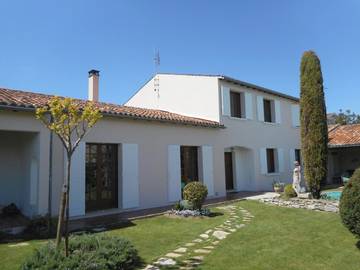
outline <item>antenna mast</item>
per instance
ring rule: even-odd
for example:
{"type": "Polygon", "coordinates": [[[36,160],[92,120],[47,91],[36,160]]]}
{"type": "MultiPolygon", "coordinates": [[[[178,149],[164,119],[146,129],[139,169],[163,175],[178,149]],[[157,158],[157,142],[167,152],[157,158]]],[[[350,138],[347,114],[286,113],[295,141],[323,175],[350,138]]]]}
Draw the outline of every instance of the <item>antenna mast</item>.
{"type": "Polygon", "coordinates": [[[154,90],[157,94],[157,98],[160,98],[160,82],[158,76],[157,76],[160,65],[160,55],[159,50],[156,50],[155,53],[153,61],[154,60],[155,73],[154,78],[154,90]]]}

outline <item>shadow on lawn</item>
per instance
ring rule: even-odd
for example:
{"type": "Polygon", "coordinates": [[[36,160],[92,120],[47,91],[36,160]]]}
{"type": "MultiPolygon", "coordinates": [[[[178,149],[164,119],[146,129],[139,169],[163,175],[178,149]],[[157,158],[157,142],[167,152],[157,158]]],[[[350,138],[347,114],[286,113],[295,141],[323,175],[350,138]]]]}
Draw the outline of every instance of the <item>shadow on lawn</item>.
{"type": "MultiPolygon", "coordinates": [[[[55,238],[56,234],[57,220],[53,218],[50,223],[46,220],[42,219],[41,221],[37,220],[32,222],[26,227],[24,231],[18,234],[13,234],[0,231],[0,243],[16,243],[25,241],[36,240],[50,240],[55,238]]],[[[111,220],[104,218],[100,218],[94,219],[71,220],[69,224],[69,228],[70,234],[96,233],[111,230],[124,228],[128,227],[137,226],[133,222],[128,219],[115,219],[111,220]]]]}

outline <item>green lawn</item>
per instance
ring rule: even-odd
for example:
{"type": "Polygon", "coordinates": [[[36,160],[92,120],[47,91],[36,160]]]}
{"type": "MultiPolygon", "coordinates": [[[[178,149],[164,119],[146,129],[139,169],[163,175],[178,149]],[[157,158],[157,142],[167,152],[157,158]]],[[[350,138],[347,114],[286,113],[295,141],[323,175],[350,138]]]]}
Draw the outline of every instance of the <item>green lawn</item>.
{"type": "MultiPolygon", "coordinates": [[[[256,216],[248,226],[230,235],[218,245],[216,249],[209,255],[205,257],[204,263],[199,269],[279,269],[325,269],[358,270],[360,263],[360,250],[355,247],[356,239],[342,226],[338,214],[322,213],[299,209],[289,209],[269,206],[255,202],[244,201],[239,204],[256,216]]],[[[132,241],[139,251],[140,255],[145,262],[149,262],[192,240],[201,233],[221,223],[226,219],[225,215],[202,220],[196,219],[177,219],[165,217],[158,217],[134,221],[134,226],[111,231],[108,233],[126,237],[132,241]]],[[[18,269],[24,257],[30,253],[34,246],[41,245],[42,241],[32,241],[30,246],[9,248],[7,244],[0,245],[0,269],[4,270],[11,269],[18,269]]]]}

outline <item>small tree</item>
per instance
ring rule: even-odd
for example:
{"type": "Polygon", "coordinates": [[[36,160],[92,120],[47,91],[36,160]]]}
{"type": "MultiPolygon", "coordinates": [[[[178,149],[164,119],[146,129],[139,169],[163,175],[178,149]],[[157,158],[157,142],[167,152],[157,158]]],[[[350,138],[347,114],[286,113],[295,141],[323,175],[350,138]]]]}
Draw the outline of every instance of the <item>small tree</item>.
{"type": "Polygon", "coordinates": [[[71,166],[71,159],[74,152],[83,138],[101,117],[99,110],[94,107],[93,103],[89,102],[82,106],[76,103],[71,98],[65,98],[53,97],[47,105],[36,110],[36,118],[42,121],[49,130],[57,135],[65,148],[67,156],[66,168],[66,175],[64,180],[59,209],[59,213],[56,238],[56,245],[58,248],[61,242],[64,220],[65,222],[65,253],[68,257],[68,231],[69,209],[70,176],[71,166]]]}
{"type": "Polygon", "coordinates": [[[316,54],[312,51],[308,51],[303,54],[301,62],[301,76],[300,81],[301,85],[300,102],[301,134],[301,146],[304,165],[304,175],[311,192],[314,198],[319,198],[320,196],[321,183],[326,180],[327,172],[327,154],[328,132],[326,110],[323,86],[323,82],[320,61],[316,54]]]}

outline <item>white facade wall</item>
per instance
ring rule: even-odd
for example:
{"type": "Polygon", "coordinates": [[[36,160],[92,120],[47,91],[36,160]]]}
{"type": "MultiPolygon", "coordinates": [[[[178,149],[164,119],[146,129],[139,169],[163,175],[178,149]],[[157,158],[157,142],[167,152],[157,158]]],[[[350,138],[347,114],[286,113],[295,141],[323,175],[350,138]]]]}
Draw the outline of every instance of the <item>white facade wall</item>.
{"type": "MultiPolygon", "coordinates": [[[[300,149],[300,131],[298,127],[294,127],[292,113],[297,102],[253,89],[247,88],[223,81],[220,81],[219,88],[220,93],[224,88],[236,92],[244,93],[248,98],[245,106],[251,109],[251,117],[241,118],[237,118],[222,114],[220,122],[227,127],[223,131],[223,140],[226,141],[226,148],[237,148],[250,150],[253,156],[254,161],[252,165],[239,154],[235,151],[237,158],[234,163],[236,168],[242,168],[235,172],[238,190],[271,190],[273,181],[292,182],[292,169],[290,165],[290,149],[300,149]],[[277,150],[277,161],[278,172],[268,174],[266,168],[262,168],[262,163],[266,162],[262,156],[261,151],[268,148],[272,148],[277,150]],[[274,100],[274,109],[275,123],[268,123],[264,122],[262,101],[265,99],[274,100]],[[250,184],[248,178],[252,177],[250,184]],[[254,172],[249,175],[249,170],[254,172]],[[251,103],[246,106],[250,101],[251,103]]],[[[221,109],[222,112],[227,110],[221,109]]],[[[221,101],[221,105],[225,103],[221,101]]],[[[220,99],[223,99],[223,94],[220,99]]]]}
{"type": "Polygon", "coordinates": [[[295,157],[290,153],[300,148],[299,107],[298,102],[251,88],[245,87],[219,79],[221,77],[166,74],[168,75],[159,74],[160,96],[156,98],[153,79],[150,81],[129,100],[126,105],[155,108],[171,111],[190,116],[200,117],[221,122],[227,128],[221,131],[221,137],[218,144],[226,148],[248,149],[253,158],[253,162],[248,162],[238,153],[233,154],[238,158],[232,164],[239,169],[235,173],[235,179],[237,190],[268,190],[272,188],[273,181],[291,182],[292,161],[295,157]],[[230,91],[242,93],[244,118],[237,118],[231,117],[230,102],[230,91]],[[276,165],[278,172],[269,174],[264,166],[261,166],[262,150],[266,152],[266,148],[274,148],[276,155],[276,165]],[[264,123],[263,99],[271,100],[274,123],[264,123]]]}
{"type": "MultiPolygon", "coordinates": [[[[0,136],[4,136],[1,141],[0,150],[0,156],[4,162],[1,171],[6,173],[0,175],[0,190],[14,194],[14,203],[17,203],[25,215],[31,216],[40,215],[45,215],[48,211],[49,165],[49,132],[39,121],[35,119],[34,113],[13,112],[1,111],[0,118],[0,136]],[[13,180],[17,183],[8,183],[13,180]],[[15,187],[19,188],[14,191],[15,187]]],[[[10,199],[0,202],[4,206],[10,199]]]]}
{"type": "Polygon", "coordinates": [[[219,99],[217,81],[217,77],[212,77],[185,75],[176,76],[169,74],[159,74],[155,76],[159,85],[158,87],[159,91],[154,91],[154,78],[147,82],[129,101],[124,105],[145,108],[164,110],[185,115],[190,116],[219,121],[219,99]]]}

